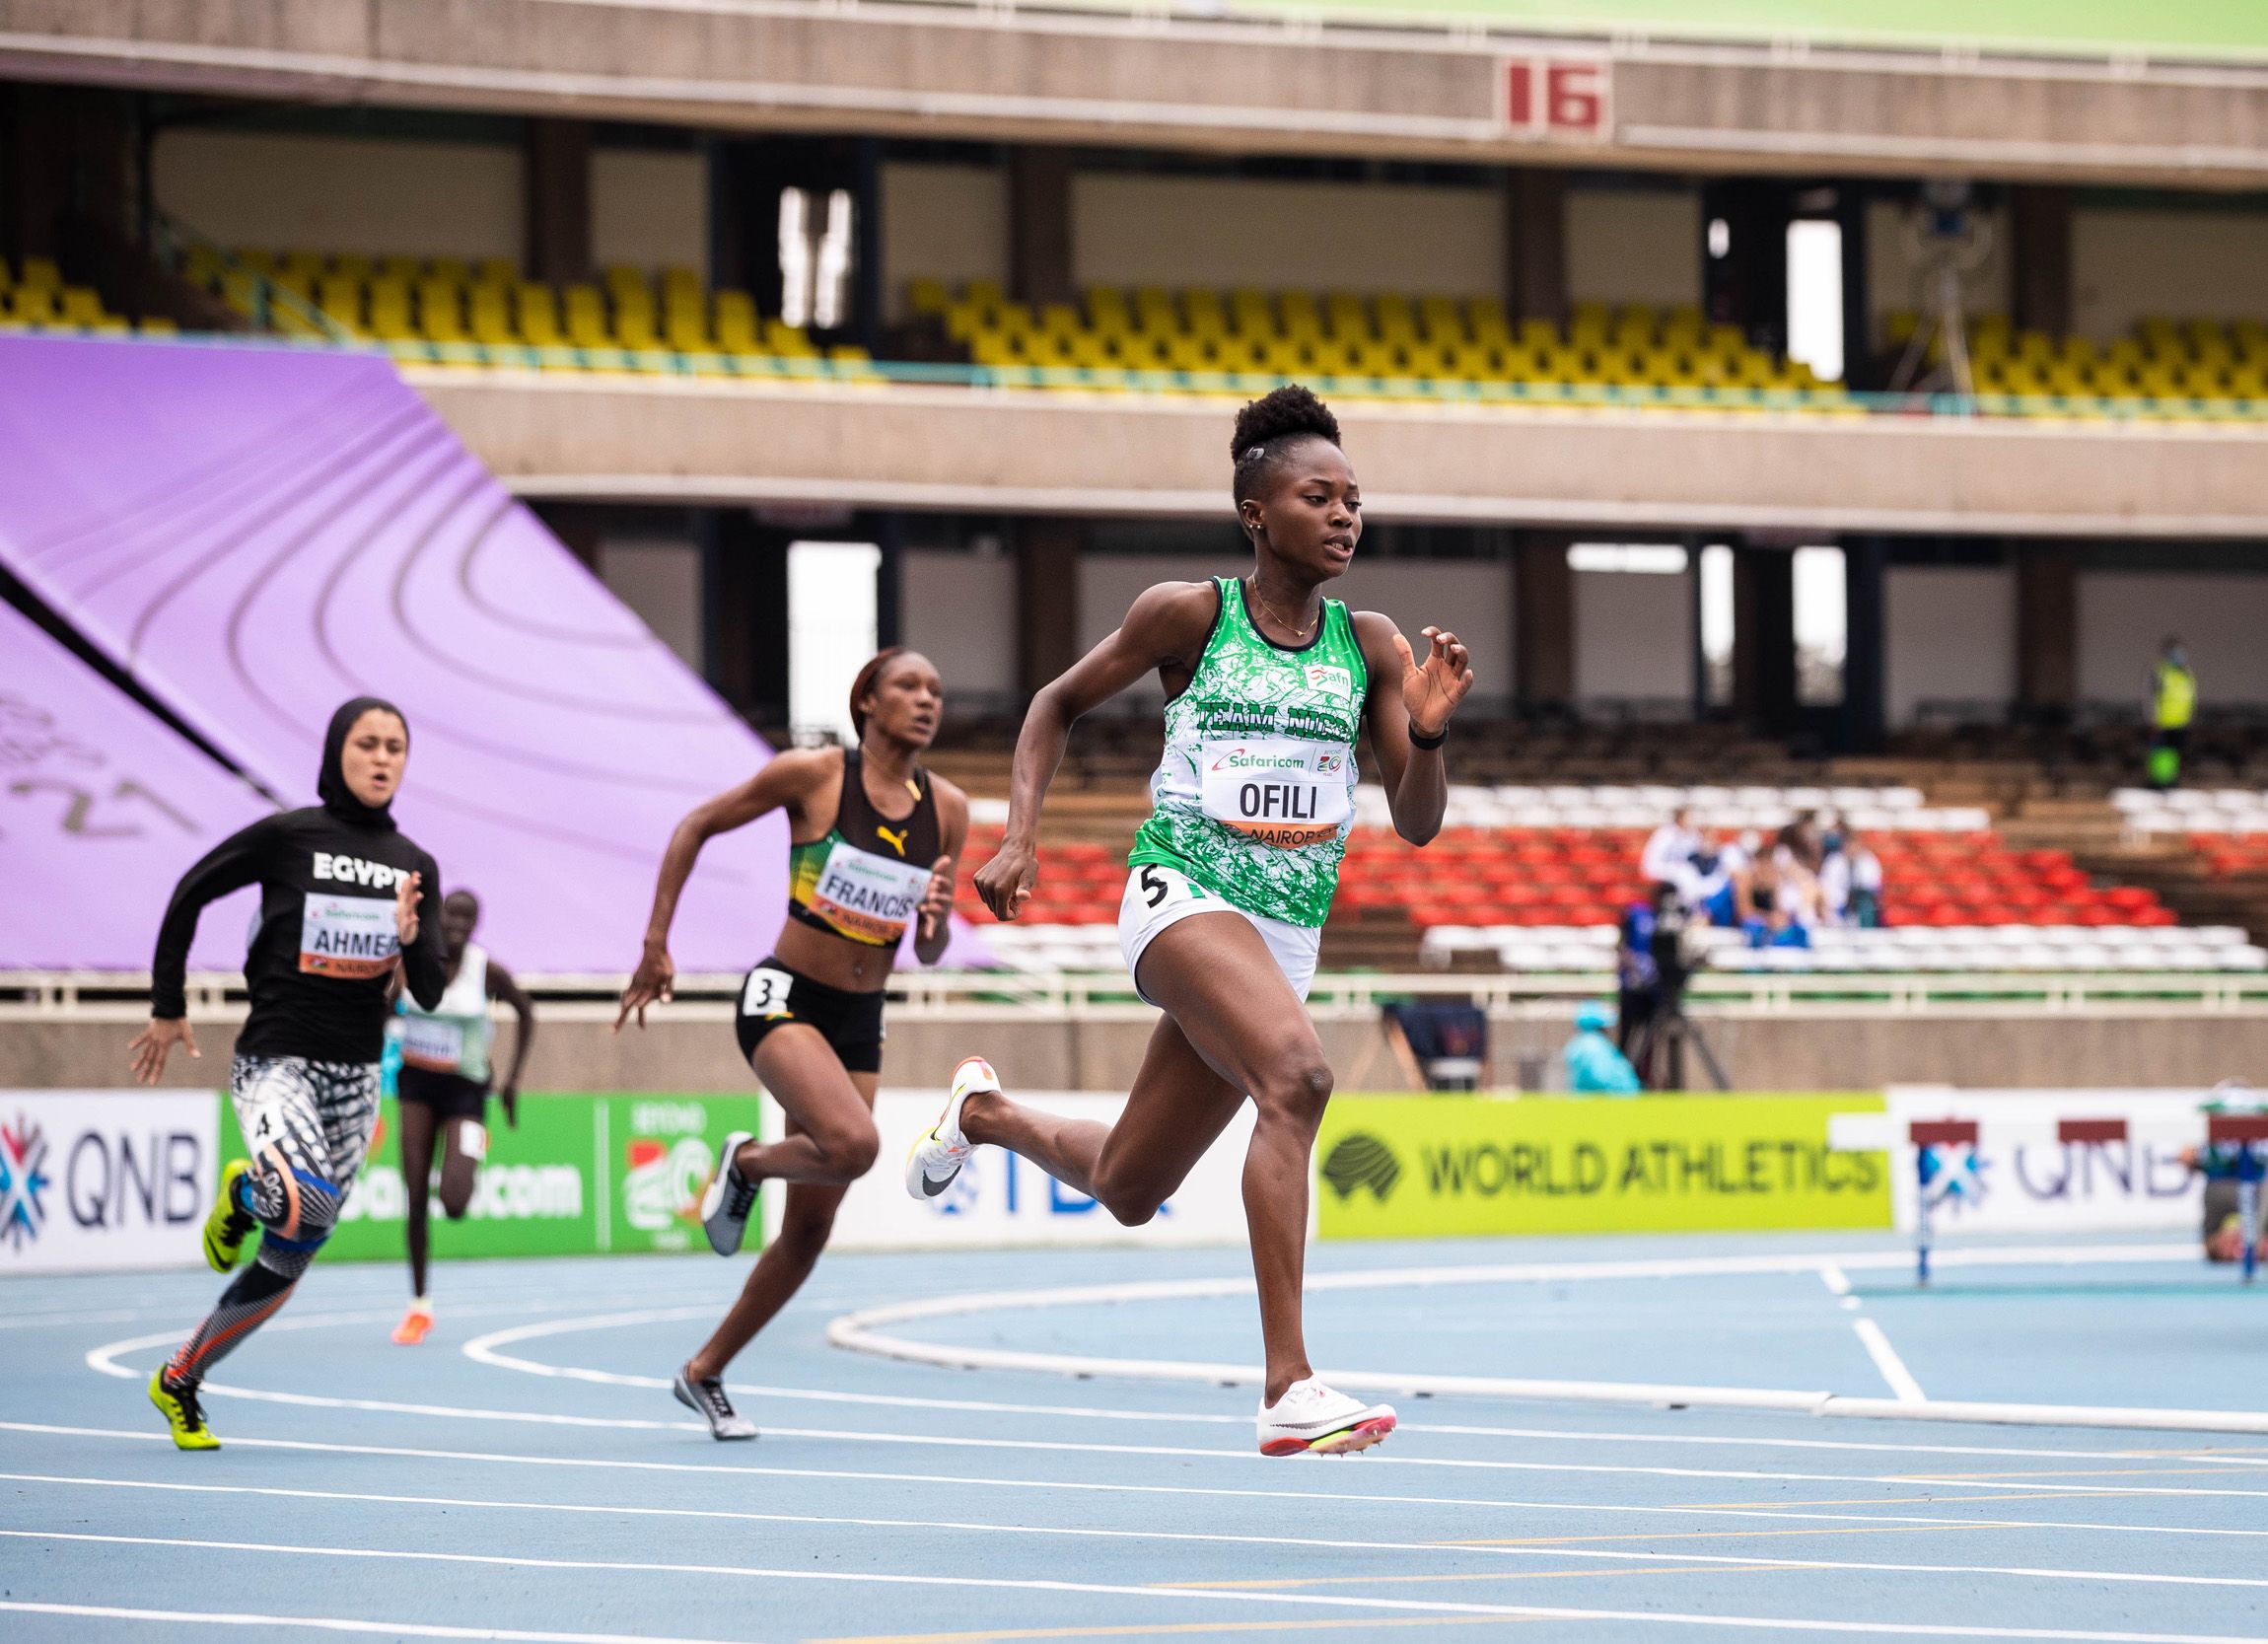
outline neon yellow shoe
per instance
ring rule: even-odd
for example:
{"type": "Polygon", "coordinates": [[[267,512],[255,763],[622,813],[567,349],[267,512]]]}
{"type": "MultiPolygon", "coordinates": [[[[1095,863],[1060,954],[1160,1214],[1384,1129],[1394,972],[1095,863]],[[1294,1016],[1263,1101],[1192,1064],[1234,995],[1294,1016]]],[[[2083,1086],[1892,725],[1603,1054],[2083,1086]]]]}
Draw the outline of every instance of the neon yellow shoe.
{"type": "Polygon", "coordinates": [[[167,1384],[165,1367],[161,1366],[152,1376],[148,1389],[150,1401],[167,1419],[174,1442],[180,1451],[218,1450],[222,1444],[205,1423],[194,1385],[177,1387],[167,1384]]]}
{"type": "Polygon", "coordinates": [[[209,1266],[218,1273],[229,1273],[242,1259],[245,1243],[257,1226],[255,1219],[238,1206],[238,1186],[251,1175],[249,1161],[238,1158],[224,1168],[220,1188],[203,1228],[203,1251],[209,1266]]]}

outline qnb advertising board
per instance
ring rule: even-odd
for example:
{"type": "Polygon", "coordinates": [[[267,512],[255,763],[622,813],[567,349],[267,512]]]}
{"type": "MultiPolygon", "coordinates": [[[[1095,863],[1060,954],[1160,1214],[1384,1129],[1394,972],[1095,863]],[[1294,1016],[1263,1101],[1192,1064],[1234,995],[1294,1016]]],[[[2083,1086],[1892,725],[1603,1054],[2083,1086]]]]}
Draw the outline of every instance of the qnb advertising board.
{"type": "Polygon", "coordinates": [[[1317,1141],[1316,1226],[1324,1239],[1887,1227],[1891,1224],[1888,1173],[1884,1154],[1834,1152],[1828,1145],[1828,1118],[1835,1113],[1881,1110],[1879,1096],[1648,1097],[1623,1100],[1546,1098],[1379,1097],[1336,1098],[1327,1109],[1317,1141]]]}
{"type": "Polygon", "coordinates": [[[217,1102],[207,1093],[46,1090],[0,1092],[0,1274],[176,1266],[198,1259],[198,1231],[212,1203],[220,1166],[217,1102]]]}
{"type": "MultiPolygon", "coordinates": [[[[1975,1119],[1980,1127],[1974,1170],[1965,1174],[1959,1190],[1933,1205],[1933,1227],[1942,1234],[2197,1228],[2203,1215],[2203,1183],[2178,1157],[2183,1146],[2205,1141],[2204,1093],[2193,1089],[2007,1091],[1892,1086],[1885,1100],[1894,1134],[1920,1119],[1975,1119]],[[2132,1139],[2107,1142],[2063,1142],[2052,1138],[2059,1119],[2125,1119],[2134,1132],[2132,1139]]],[[[1897,1227],[1913,1228],[1917,1186],[1911,1148],[1901,1148],[1891,1186],[1897,1227]]]]}
{"type": "MultiPolygon", "coordinates": [[[[1028,1246],[1241,1244],[1245,1236],[1240,1177],[1252,1130],[1251,1108],[1246,1104],[1154,1219],[1138,1227],[1123,1226],[1098,1201],[1054,1179],[1040,1168],[995,1147],[979,1147],[949,1189],[927,1202],[913,1200],[903,1185],[903,1161],[916,1138],[934,1125],[947,1098],[944,1090],[883,1090],[874,1110],[881,1142],[878,1166],[848,1189],[835,1221],[829,1247],[836,1250],[1028,1246]]],[[[1052,1113],[1110,1124],[1125,1105],[1123,1095],[1018,1091],[1016,1101],[1052,1113]]],[[[765,1191],[766,1236],[777,1236],[785,1196],[765,1191]]],[[[766,1099],[764,1136],[782,1135],[780,1109],[766,1099]]]]}
{"type": "MultiPolygon", "coordinates": [[[[201,1265],[199,1235],[225,1162],[247,1151],[227,1098],[212,1092],[0,1091],[0,1278],[12,1273],[201,1265]]],[[[725,1134],[758,1122],[754,1098],[602,1095],[526,1095],[513,1127],[492,1103],[490,1144],[466,1218],[450,1222],[433,1203],[433,1250],[438,1258],[705,1251],[698,1206],[725,1134]]],[[[369,1157],[322,1255],[323,1259],[400,1259],[407,1199],[399,1159],[395,1104],[383,1106],[369,1157]]]]}

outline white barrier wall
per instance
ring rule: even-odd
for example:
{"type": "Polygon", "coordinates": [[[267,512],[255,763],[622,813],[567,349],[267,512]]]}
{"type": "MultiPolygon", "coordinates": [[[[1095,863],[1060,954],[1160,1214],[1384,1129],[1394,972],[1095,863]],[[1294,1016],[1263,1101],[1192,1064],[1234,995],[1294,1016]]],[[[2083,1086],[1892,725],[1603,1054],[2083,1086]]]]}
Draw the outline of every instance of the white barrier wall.
{"type": "Polygon", "coordinates": [[[991,555],[936,550],[907,550],[900,555],[900,633],[903,644],[929,657],[944,678],[950,701],[956,691],[1012,692],[1017,685],[1015,558],[1005,552],[991,555]]]}
{"type": "MultiPolygon", "coordinates": [[[[224,247],[521,260],[524,249],[523,156],[515,144],[201,129],[167,129],[156,141],[151,169],[157,204],[224,247]]],[[[592,155],[592,249],[597,264],[625,263],[645,269],[681,265],[706,275],[708,263],[707,168],[699,151],[598,147],[592,155]]]]}
{"type": "Polygon", "coordinates": [[[1887,714],[1893,728],[1911,725],[1924,701],[1977,701],[2005,708],[2016,693],[2015,572],[2009,567],[1898,566],[1885,573],[1885,630],[1887,714]]]}
{"type": "MultiPolygon", "coordinates": [[[[1891,1087],[1884,1096],[1896,1134],[1912,1121],[1944,1118],[1978,1119],[1981,1191],[1974,1197],[1949,1200],[1933,1212],[1933,1230],[1939,1234],[2200,1229],[2203,1210],[2202,1183],[2177,1158],[2184,1141],[2202,1142],[2206,1129],[2199,1109],[2205,1094],[2193,1089],[2146,1090],[1997,1091],[1936,1087],[1891,1087]],[[2120,1118],[2159,1133],[2152,1139],[2111,1145],[2008,1140],[2008,1127],[2052,1129],[2058,1119],[2120,1118]]],[[[1891,1172],[1894,1222],[1901,1231],[1914,1228],[1917,1189],[1912,1149],[1906,1148],[1891,1172]]]]}
{"type": "Polygon", "coordinates": [[[2142,708],[2148,701],[2151,673],[2165,635],[2181,635],[2197,675],[2200,700],[2208,704],[2268,704],[2268,651],[2259,640],[2268,623],[2268,576],[2166,572],[2087,571],[2079,577],[2078,613],[2079,690],[2083,700],[2126,702],[2142,708]]]}
{"type": "Polygon", "coordinates": [[[0,1091],[0,1278],[22,1273],[197,1265],[202,1259],[198,1234],[217,1179],[218,1105],[213,1092],[40,1091],[0,1091]]]}
{"type": "MultiPolygon", "coordinates": [[[[943,1090],[883,1090],[874,1110],[882,1141],[878,1167],[850,1187],[837,1216],[830,1248],[838,1250],[1127,1245],[1235,1245],[1246,1237],[1240,1180],[1252,1129],[1252,1109],[1247,1103],[1156,1218],[1141,1227],[1120,1226],[1098,1202],[1060,1184],[1036,1167],[995,1147],[979,1148],[950,1190],[931,1202],[914,1201],[902,1183],[903,1161],[916,1138],[935,1124],[947,1096],[943,1090]]],[[[1124,1106],[1124,1096],[1106,1094],[1018,1091],[1016,1101],[1064,1116],[1111,1122],[1124,1106]]],[[[777,1235],[786,1194],[767,1186],[762,1199],[767,1239],[777,1235]]],[[[766,1097],[764,1136],[782,1134],[780,1109],[766,1097]]]]}

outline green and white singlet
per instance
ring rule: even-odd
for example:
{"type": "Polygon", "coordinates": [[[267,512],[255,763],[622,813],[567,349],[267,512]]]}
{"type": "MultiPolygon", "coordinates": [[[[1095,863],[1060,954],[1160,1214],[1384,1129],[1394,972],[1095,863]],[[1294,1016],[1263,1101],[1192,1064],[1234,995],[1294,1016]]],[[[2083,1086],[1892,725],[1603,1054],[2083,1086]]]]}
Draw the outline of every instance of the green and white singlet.
{"type": "Polygon", "coordinates": [[[1165,707],[1166,749],[1151,784],[1153,813],[1138,830],[1129,865],[1169,867],[1244,913],[1310,928],[1321,927],[1327,916],[1354,813],[1355,756],[1368,685],[1367,668],[1345,603],[1325,599],[1316,633],[1304,647],[1283,646],[1261,633],[1250,617],[1240,580],[1217,577],[1220,611],[1188,686],[1165,707]]]}

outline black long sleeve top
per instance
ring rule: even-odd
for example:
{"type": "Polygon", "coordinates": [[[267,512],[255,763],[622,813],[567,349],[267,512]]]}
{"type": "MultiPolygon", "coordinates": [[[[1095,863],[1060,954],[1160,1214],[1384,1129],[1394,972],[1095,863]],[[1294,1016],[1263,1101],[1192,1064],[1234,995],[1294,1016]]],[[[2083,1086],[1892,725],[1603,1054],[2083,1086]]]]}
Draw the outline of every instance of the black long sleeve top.
{"type": "Polygon", "coordinates": [[[408,992],[427,1010],[437,1006],[447,982],[439,917],[443,893],[435,859],[392,826],[356,825],[324,808],[306,808],[259,820],[220,843],[181,878],[162,922],[152,965],[152,1016],[173,1020],[185,1016],[184,968],[199,914],[207,903],[251,883],[262,886],[261,906],[245,965],[251,1010],[237,1042],[238,1053],[356,1064],[379,1061],[389,1010],[389,977],[399,963],[408,992]],[[419,937],[405,948],[399,946],[392,908],[398,881],[419,872],[419,937]]]}

